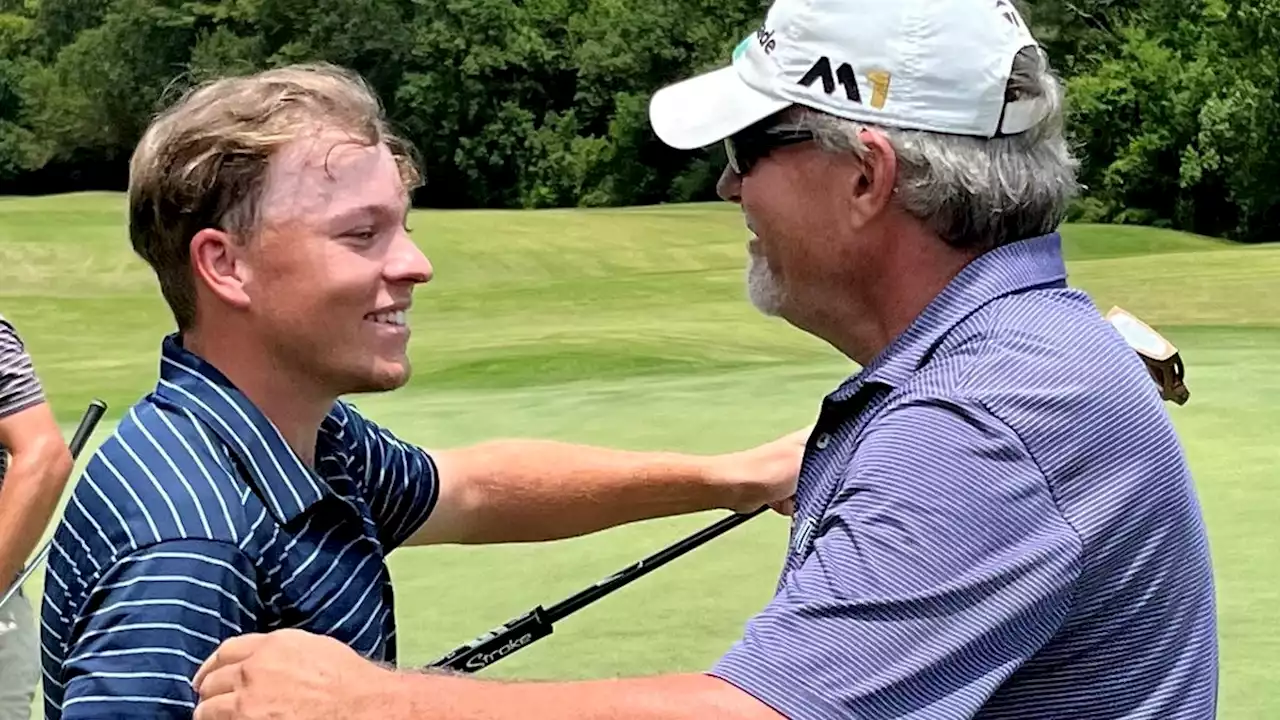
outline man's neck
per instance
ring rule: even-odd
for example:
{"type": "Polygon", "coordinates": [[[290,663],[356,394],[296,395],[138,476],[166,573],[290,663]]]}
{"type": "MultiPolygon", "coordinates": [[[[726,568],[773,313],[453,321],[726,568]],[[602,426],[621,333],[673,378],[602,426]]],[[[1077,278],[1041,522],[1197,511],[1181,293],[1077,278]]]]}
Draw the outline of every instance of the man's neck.
{"type": "Polygon", "coordinates": [[[313,386],[280,369],[263,351],[228,338],[239,337],[234,333],[216,333],[193,331],[184,334],[183,343],[186,348],[219,370],[275,425],[288,445],[308,467],[314,467],[316,442],[320,426],[333,404],[334,398],[321,397],[313,386]]]}
{"type": "Polygon", "coordinates": [[[906,330],[976,255],[952,249],[937,237],[915,227],[894,234],[892,241],[882,243],[880,252],[857,263],[858,277],[841,287],[842,296],[821,304],[825,311],[815,324],[815,333],[863,367],[870,364],[900,335],[906,330]]]}

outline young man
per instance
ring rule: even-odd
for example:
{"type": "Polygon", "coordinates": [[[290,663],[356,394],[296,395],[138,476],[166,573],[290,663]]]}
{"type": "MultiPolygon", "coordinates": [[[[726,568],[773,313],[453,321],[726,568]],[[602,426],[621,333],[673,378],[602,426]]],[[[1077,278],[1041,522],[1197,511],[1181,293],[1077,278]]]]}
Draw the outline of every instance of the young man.
{"type": "Polygon", "coordinates": [[[190,94],[153,122],[132,157],[129,196],[133,248],[154,268],[178,329],[162,341],[158,386],[128,412],[86,467],[55,536],[42,612],[46,717],[190,717],[197,701],[190,682],[200,664],[225,638],[279,628],[300,628],[333,638],[373,661],[396,661],[394,595],[384,558],[400,545],[539,541],[575,536],[638,520],[718,508],[747,511],[770,503],[782,509],[793,494],[805,435],[799,432],[752,450],[712,457],[618,451],[553,442],[499,441],[433,454],[396,438],[338,397],[400,388],[409,379],[408,317],[415,287],[432,279],[432,268],[404,227],[418,173],[401,142],[387,131],[377,100],[356,76],[328,66],[300,66],[216,81],[190,94]]]}
{"type": "MultiPolygon", "coordinates": [[[[46,398],[27,349],[13,325],[0,316],[0,594],[5,593],[18,578],[24,563],[34,551],[57,506],[72,469],[72,457],[46,398]]],[[[19,590],[0,610],[0,720],[25,720],[30,716],[32,701],[40,677],[37,624],[28,598],[19,590]]]]}
{"type": "Polygon", "coordinates": [[[1082,292],[1069,288],[1057,229],[1074,188],[1074,165],[1063,135],[1060,88],[1013,5],[1002,0],[776,0],[763,27],[740,44],[731,67],[662,90],[650,106],[653,125],[665,142],[687,149],[729,139],[731,166],[720,180],[721,197],[740,205],[751,233],[749,293],[756,306],[834,345],[863,368],[826,398],[799,480],[789,555],[774,600],[748,623],[744,636],[708,673],[589,682],[521,684],[392,672],[376,667],[329,640],[298,632],[257,635],[226,642],[200,671],[198,718],[474,719],[937,718],[1209,719],[1215,715],[1218,658],[1211,560],[1193,483],[1171,422],[1143,363],[1082,292]]]}

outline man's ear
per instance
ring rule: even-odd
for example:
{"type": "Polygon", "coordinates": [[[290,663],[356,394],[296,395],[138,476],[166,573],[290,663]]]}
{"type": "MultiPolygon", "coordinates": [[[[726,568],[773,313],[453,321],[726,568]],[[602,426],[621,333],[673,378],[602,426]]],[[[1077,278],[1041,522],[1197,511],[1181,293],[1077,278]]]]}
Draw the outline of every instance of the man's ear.
{"type": "Polygon", "coordinates": [[[859,137],[868,150],[865,158],[852,160],[856,169],[853,174],[850,197],[852,218],[857,227],[862,227],[881,215],[889,205],[894,194],[897,178],[896,153],[886,136],[874,130],[862,130],[859,137]]]}
{"type": "Polygon", "coordinates": [[[204,289],[229,305],[241,309],[246,308],[251,301],[245,287],[251,279],[251,272],[244,261],[244,247],[236,243],[230,235],[224,231],[206,228],[199,231],[192,237],[189,248],[194,277],[198,285],[203,285],[204,289]]]}

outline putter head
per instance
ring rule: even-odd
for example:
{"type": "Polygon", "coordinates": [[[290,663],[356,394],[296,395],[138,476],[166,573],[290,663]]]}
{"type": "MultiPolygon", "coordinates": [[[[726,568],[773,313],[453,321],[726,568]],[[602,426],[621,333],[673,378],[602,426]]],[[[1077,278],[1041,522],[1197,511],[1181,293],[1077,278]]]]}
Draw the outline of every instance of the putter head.
{"type": "Polygon", "coordinates": [[[1112,307],[1105,317],[1140,356],[1158,387],[1162,399],[1182,406],[1189,398],[1189,391],[1184,382],[1184,367],[1178,349],[1159,333],[1130,313],[1118,307],[1112,307]]]}

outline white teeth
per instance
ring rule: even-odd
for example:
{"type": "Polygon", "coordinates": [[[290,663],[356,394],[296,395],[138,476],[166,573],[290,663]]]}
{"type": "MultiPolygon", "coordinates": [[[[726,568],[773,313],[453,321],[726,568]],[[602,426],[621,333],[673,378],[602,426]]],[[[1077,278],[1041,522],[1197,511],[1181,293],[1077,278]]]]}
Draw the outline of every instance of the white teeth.
{"type": "Polygon", "coordinates": [[[399,326],[406,326],[406,313],[403,311],[395,311],[393,312],[379,313],[372,316],[373,320],[378,323],[399,326]]]}

